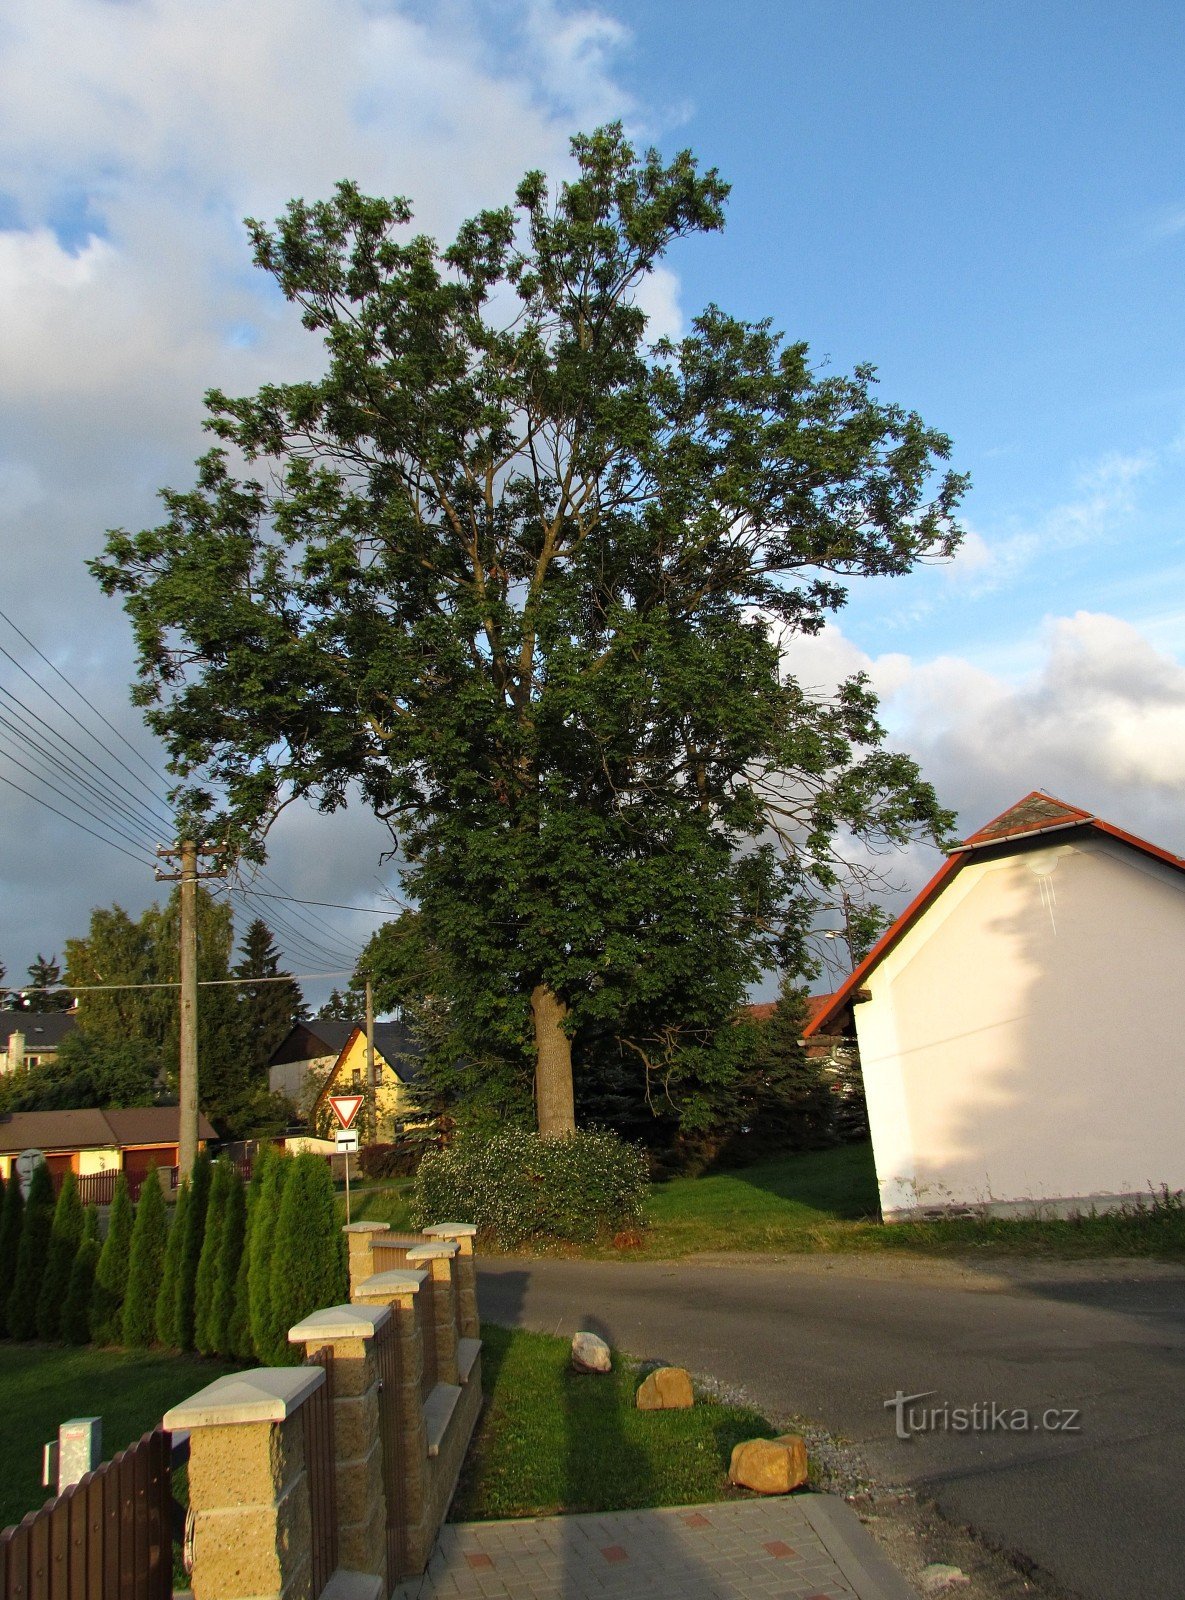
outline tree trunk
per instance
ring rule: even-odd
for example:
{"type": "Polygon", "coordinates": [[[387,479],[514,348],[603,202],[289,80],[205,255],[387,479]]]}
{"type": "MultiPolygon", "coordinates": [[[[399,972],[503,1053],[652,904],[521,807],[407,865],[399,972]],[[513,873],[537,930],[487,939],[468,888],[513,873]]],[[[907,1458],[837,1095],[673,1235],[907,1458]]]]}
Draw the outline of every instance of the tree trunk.
{"type": "Polygon", "coordinates": [[[538,1133],[545,1138],[560,1137],[575,1132],[573,1077],[570,1039],[561,1026],[569,1009],[547,985],[539,984],[533,990],[531,1000],[537,1056],[535,1091],[538,1133]]]}

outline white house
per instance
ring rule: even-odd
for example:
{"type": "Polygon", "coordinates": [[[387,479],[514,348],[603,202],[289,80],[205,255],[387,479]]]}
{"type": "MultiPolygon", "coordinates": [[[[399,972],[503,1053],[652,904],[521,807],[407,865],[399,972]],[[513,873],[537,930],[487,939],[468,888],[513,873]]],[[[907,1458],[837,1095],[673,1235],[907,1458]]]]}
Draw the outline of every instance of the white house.
{"type": "Polygon", "coordinates": [[[1040,1208],[1056,1215],[1148,1195],[1150,1186],[1185,1189],[1185,1039],[1182,1034],[1181,987],[1185,961],[1185,860],[1048,795],[1034,792],[963,842],[804,1031],[812,1037],[856,1034],[860,1053],[884,1220],[981,1207],[1003,1215],[1040,1208]]]}

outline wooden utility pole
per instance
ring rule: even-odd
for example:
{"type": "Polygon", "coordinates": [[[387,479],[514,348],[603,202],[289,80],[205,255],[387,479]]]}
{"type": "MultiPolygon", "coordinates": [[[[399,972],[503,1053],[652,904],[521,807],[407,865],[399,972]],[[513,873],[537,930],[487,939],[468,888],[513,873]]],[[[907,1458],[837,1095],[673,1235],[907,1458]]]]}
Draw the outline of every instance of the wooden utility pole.
{"type": "Polygon", "coordinates": [[[178,1155],[179,1181],[191,1176],[196,1159],[198,1144],[198,1098],[199,1076],[197,1022],[198,1006],[196,891],[199,877],[217,877],[223,874],[212,872],[198,874],[198,856],[207,852],[192,839],[180,840],[176,849],[157,849],[158,857],[179,858],[180,873],[156,873],[157,881],[179,881],[180,946],[179,1059],[179,1132],[178,1155]]]}
{"type": "Polygon", "coordinates": [[[367,978],[365,986],[366,1073],[367,1077],[367,1121],[369,1138],[371,1143],[377,1142],[377,1092],[375,1068],[373,991],[371,980],[367,978]]]}

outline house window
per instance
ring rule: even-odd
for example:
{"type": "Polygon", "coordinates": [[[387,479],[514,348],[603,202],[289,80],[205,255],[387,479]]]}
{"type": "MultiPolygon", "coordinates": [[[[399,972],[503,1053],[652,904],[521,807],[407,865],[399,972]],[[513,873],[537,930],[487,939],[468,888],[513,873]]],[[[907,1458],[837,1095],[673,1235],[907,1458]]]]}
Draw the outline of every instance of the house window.
{"type": "Polygon", "coordinates": [[[362,1076],[361,1069],[356,1067],[352,1073],[352,1087],[356,1090],[361,1088],[362,1082],[362,1076]]]}

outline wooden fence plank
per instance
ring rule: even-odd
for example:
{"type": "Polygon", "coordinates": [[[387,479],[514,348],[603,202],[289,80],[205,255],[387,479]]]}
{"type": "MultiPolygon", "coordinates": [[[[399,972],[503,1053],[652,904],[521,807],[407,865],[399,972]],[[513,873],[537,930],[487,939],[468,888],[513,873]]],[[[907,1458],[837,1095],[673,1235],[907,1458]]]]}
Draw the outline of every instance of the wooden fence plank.
{"type": "Polygon", "coordinates": [[[50,1526],[49,1519],[44,1509],[32,1514],[30,1522],[29,1559],[29,1586],[30,1600],[51,1600],[50,1587],[50,1526]]]}
{"type": "Polygon", "coordinates": [[[48,1524],[49,1546],[49,1586],[50,1600],[68,1600],[70,1543],[70,1506],[75,1494],[73,1486],[69,1486],[53,1504],[52,1508],[44,1508],[41,1514],[48,1524]]]}

